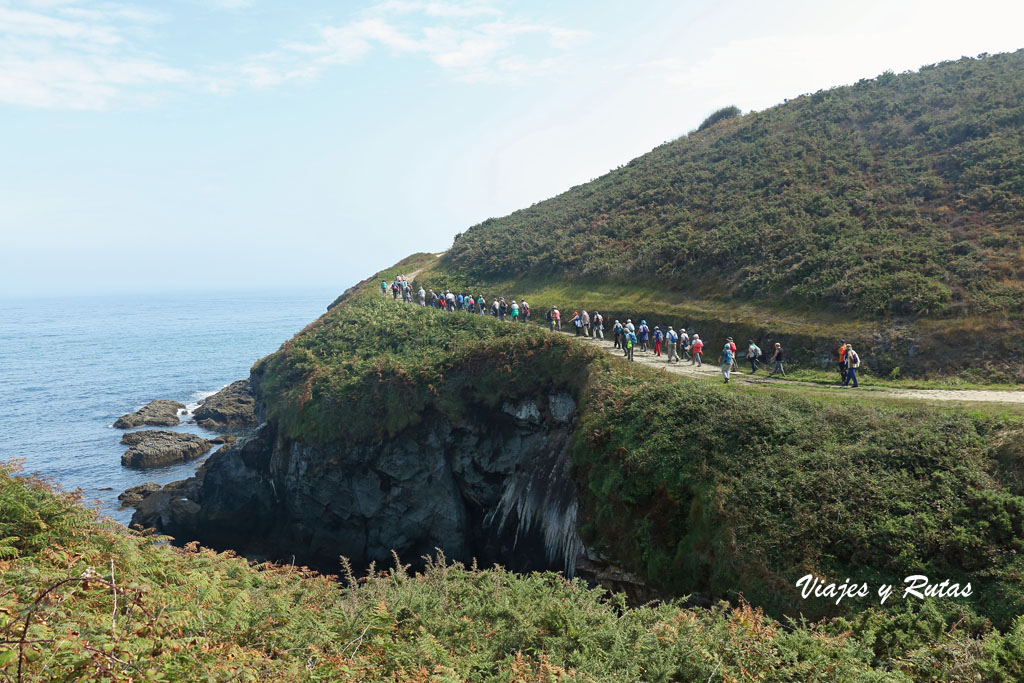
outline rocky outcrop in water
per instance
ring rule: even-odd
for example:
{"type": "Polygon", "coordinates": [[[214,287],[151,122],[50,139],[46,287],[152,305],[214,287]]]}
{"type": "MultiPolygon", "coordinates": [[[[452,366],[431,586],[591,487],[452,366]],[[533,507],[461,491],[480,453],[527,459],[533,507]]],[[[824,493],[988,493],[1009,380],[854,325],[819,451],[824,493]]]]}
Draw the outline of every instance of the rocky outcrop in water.
{"type": "Polygon", "coordinates": [[[119,429],[128,429],[144,425],[155,426],[177,426],[179,422],[178,411],[187,409],[185,405],[172,400],[154,400],[136,412],[124,415],[116,420],[113,426],[119,429]]]}
{"type": "Polygon", "coordinates": [[[161,486],[155,482],[147,482],[127,489],[117,496],[122,503],[122,508],[127,507],[135,507],[143,499],[150,494],[161,489],[161,486]]]}
{"type": "Polygon", "coordinates": [[[215,394],[203,400],[198,408],[194,411],[193,416],[199,426],[209,429],[256,426],[257,422],[254,413],[254,398],[249,379],[234,382],[215,394]]]}
{"type": "Polygon", "coordinates": [[[194,434],[160,430],[145,430],[126,433],[120,442],[131,447],[122,455],[121,464],[127,467],[141,468],[163,466],[187,461],[200,456],[209,451],[212,446],[211,442],[194,434]]]}
{"type": "Polygon", "coordinates": [[[172,484],[143,499],[131,522],[173,535],[180,543],[195,539],[214,548],[231,548],[248,555],[295,560],[335,572],[340,554],[362,568],[371,562],[390,563],[393,548],[404,561],[415,561],[439,548],[450,558],[500,564],[516,570],[557,569],[571,573],[583,547],[576,532],[577,497],[569,459],[576,405],[569,394],[555,392],[532,399],[506,403],[499,407],[473,406],[457,424],[440,415],[426,415],[420,424],[378,444],[333,443],[317,448],[277,437],[273,424],[265,424],[253,437],[225,447],[209,458],[192,479],[172,484]]]}

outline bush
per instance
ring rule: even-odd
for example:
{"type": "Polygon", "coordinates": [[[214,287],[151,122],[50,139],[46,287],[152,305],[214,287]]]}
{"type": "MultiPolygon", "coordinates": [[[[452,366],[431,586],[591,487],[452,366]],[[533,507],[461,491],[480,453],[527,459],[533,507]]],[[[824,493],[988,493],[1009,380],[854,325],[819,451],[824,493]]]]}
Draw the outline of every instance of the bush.
{"type": "Polygon", "coordinates": [[[698,127],[698,131],[702,131],[724,120],[740,116],[741,112],[738,107],[731,105],[720,109],[708,116],[698,127]]]}

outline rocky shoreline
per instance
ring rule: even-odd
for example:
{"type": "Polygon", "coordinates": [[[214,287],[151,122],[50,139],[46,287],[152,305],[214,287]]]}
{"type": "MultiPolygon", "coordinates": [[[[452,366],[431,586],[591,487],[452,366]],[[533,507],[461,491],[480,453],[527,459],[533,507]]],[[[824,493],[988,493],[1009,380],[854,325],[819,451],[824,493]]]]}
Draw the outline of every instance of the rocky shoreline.
{"type": "Polygon", "coordinates": [[[145,406],[137,411],[123,415],[114,422],[113,427],[119,429],[129,429],[145,425],[152,426],[176,426],[180,424],[179,412],[186,410],[186,406],[176,401],[158,399],[150,402],[145,406]]]}
{"type": "Polygon", "coordinates": [[[126,467],[143,468],[165,466],[194,459],[208,452],[214,446],[210,441],[195,434],[160,430],[143,430],[124,434],[120,443],[130,446],[121,458],[121,464],[126,467]]]}
{"type": "Polygon", "coordinates": [[[200,427],[213,430],[238,427],[253,427],[257,424],[254,411],[255,402],[249,379],[234,382],[216,393],[200,401],[200,405],[193,413],[193,418],[200,427]]]}

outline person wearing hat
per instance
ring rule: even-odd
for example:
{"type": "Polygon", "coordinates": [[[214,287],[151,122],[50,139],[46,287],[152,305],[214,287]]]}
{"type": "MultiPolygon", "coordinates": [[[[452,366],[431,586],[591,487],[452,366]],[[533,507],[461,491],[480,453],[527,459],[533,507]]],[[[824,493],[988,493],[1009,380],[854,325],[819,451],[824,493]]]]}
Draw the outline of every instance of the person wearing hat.
{"type": "Polygon", "coordinates": [[[695,362],[698,367],[702,367],[703,342],[700,338],[699,334],[694,333],[691,345],[691,364],[692,366],[695,362]]]}
{"type": "Polygon", "coordinates": [[[730,374],[734,360],[734,354],[728,341],[724,345],[720,355],[721,372],[725,383],[728,383],[730,379],[730,374]]]}
{"type": "Polygon", "coordinates": [[[663,333],[660,330],[660,326],[655,326],[654,331],[652,336],[653,342],[653,348],[655,356],[661,356],[661,347],[664,337],[663,333]]]}
{"type": "Polygon", "coordinates": [[[782,376],[786,377],[783,366],[783,350],[780,342],[776,342],[774,352],[771,358],[775,365],[769,376],[773,376],[777,372],[781,372],[782,376]]]}
{"type": "Polygon", "coordinates": [[[761,349],[756,344],[752,338],[748,342],[747,357],[750,363],[752,374],[755,374],[759,368],[758,358],[761,356],[761,349]]]}
{"type": "Polygon", "coordinates": [[[624,332],[624,329],[620,321],[616,320],[614,321],[613,330],[614,343],[613,348],[617,349],[621,348],[622,342],[622,336],[624,332]]]}
{"type": "Polygon", "coordinates": [[[670,324],[665,335],[665,339],[667,362],[670,363],[674,360],[678,361],[676,350],[679,339],[678,335],[670,324]]]}
{"type": "Polygon", "coordinates": [[[650,330],[645,320],[641,320],[641,323],[639,327],[636,331],[636,335],[638,339],[640,349],[646,352],[648,349],[648,343],[650,334],[650,330]]]}
{"type": "Polygon", "coordinates": [[[681,328],[679,335],[679,354],[680,360],[688,358],[690,359],[692,365],[692,357],[690,357],[691,341],[689,334],[687,332],[686,328],[681,328]]]}
{"type": "Polygon", "coordinates": [[[839,370],[841,377],[841,384],[844,386],[848,384],[848,366],[846,360],[846,353],[848,345],[846,343],[845,339],[841,339],[840,345],[838,350],[839,364],[839,370]]]}
{"type": "Polygon", "coordinates": [[[730,348],[732,355],[732,362],[731,369],[737,369],[736,360],[737,348],[732,337],[727,337],[727,342],[730,348]]]}

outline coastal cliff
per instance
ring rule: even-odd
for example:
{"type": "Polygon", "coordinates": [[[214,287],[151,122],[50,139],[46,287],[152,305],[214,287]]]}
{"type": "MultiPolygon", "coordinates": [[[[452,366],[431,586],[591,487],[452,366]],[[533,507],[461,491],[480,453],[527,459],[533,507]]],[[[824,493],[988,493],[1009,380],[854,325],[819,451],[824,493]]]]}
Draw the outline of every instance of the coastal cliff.
{"type": "Polygon", "coordinates": [[[254,437],[213,455],[194,478],[150,495],[141,503],[133,522],[208,545],[281,559],[291,556],[302,563],[337,572],[339,554],[363,569],[372,562],[393,564],[391,551],[414,563],[440,549],[450,558],[525,571],[552,569],[572,574],[582,545],[576,532],[577,494],[570,472],[569,452],[576,406],[569,393],[555,392],[533,399],[470,407],[464,420],[454,423],[443,415],[427,415],[422,422],[379,444],[332,442],[317,447],[279,436],[272,424],[265,424],[254,437]]]}
{"type": "MultiPolygon", "coordinates": [[[[362,286],[342,297],[330,311],[251,369],[258,431],[210,457],[195,477],[144,497],[132,521],[174,536],[181,545],[193,540],[258,559],[305,563],[330,572],[340,572],[339,556],[348,557],[355,568],[395,565],[391,551],[416,567],[437,548],[450,558],[519,570],[552,569],[589,578],[639,599],[692,596],[697,602],[744,598],[770,614],[820,618],[862,611],[868,603],[804,599],[795,581],[802,576],[859,577],[881,584],[918,573],[975,587],[972,597],[945,605],[1006,625],[1024,609],[1024,594],[1016,578],[1024,568],[1024,489],[1019,482],[1024,429],[1019,415],[895,403],[882,397],[833,393],[808,395],[767,385],[732,386],[684,379],[612,358],[593,346],[528,325],[401,304],[362,286]]],[[[377,282],[435,258],[426,254],[378,275],[377,282]]]]}

